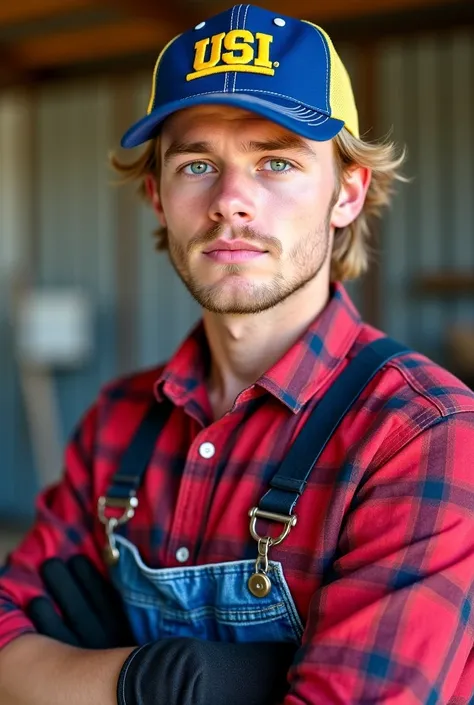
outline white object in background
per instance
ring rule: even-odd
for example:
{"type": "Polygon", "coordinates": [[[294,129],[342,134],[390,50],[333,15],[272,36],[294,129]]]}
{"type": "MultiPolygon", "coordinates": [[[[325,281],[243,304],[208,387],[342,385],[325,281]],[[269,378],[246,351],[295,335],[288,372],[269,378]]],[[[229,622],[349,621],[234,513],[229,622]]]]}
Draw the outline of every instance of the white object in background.
{"type": "Polygon", "coordinates": [[[82,292],[70,289],[48,289],[44,290],[30,290],[21,297],[17,312],[18,352],[23,364],[52,367],[78,367],[85,363],[92,353],[93,339],[91,308],[87,299],[82,292]]]}

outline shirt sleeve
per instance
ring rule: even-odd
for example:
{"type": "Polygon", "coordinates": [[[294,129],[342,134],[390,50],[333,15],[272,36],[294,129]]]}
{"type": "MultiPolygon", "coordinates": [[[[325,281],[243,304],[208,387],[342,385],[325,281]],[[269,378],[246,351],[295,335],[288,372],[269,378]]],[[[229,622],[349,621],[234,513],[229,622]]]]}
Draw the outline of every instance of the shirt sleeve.
{"type": "Polygon", "coordinates": [[[444,418],[423,431],[385,462],[367,470],[348,510],[342,528],[338,554],[333,563],[331,573],[313,598],[302,645],[289,672],[290,690],[283,705],[347,705],[351,704],[430,705],[450,702],[473,646],[474,522],[474,413],[461,412],[444,418]]]}
{"type": "Polygon", "coordinates": [[[101,560],[98,548],[93,541],[92,524],[96,509],[92,505],[91,459],[93,454],[96,420],[96,411],[95,407],[88,412],[67,446],[65,454],[65,468],[61,481],[40,494],[37,501],[35,523],[22,542],[9,556],[5,565],[0,571],[0,649],[25,632],[35,632],[34,626],[25,614],[25,609],[32,598],[46,594],[38,573],[39,566],[48,558],[55,556],[65,559],[79,552],[89,557],[99,566],[101,560]]]}

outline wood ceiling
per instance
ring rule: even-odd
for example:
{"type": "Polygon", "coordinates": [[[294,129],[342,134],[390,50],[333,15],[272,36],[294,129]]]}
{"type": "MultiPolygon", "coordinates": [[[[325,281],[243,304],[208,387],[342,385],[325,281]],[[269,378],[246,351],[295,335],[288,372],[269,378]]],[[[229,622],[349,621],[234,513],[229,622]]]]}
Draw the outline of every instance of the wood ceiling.
{"type": "MultiPolygon", "coordinates": [[[[140,62],[149,64],[169,38],[192,25],[232,5],[231,0],[98,0],[0,0],[0,86],[36,81],[73,71],[78,72],[136,65],[140,62]]],[[[334,37],[378,37],[387,32],[411,32],[417,29],[443,28],[457,24],[474,23],[474,2],[462,0],[293,0],[260,0],[259,4],[281,14],[289,14],[315,21],[329,30],[334,37]]]]}

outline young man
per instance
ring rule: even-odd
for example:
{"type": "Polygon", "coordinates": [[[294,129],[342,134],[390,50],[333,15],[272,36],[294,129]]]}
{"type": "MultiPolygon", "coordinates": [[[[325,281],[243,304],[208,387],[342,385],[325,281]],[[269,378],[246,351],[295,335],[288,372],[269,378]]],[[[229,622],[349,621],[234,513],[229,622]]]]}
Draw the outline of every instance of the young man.
{"type": "Polygon", "coordinates": [[[322,429],[353,380],[362,349],[384,336],[360,320],[340,281],[358,275],[367,265],[368,218],[386,204],[400,164],[390,144],[366,144],[359,138],[356,108],[347,74],[329,38],[319,27],[252,6],[239,5],[202,23],[170,42],[157,61],[148,113],[123,138],[125,148],[149,143],[133,165],[114,164],[126,177],[138,179],[158,216],[160,248],[167,248],[173,266],[203,309],[203,320],[164,367],[141,372],[106,386],[82,421],[66,452],[64,479],[40,498],[37,523],[5,567],[0,583],[0,699],[3,705],[63,705],[171,702],[166,679],[172,678],[176,702],[235,703],[243,691],[246,703],[278,702],[276,690],[245,691],[253,666],[275,646],[292,648],[284,704],[423,703],[470,703],[474,693],[472,592],[474,571],[474,395],[453,376],[415,352],[401,351],[374,374],[333,428],[322,429]],[[104,573],[107,569],[121,598],[134,635],[128,646],[101,649],[67,645],[35,631],[34,598],[61,592],[60,562],[81,553],[104,573]],[[207,652],[207,670],[194,677],[202,649],[207,652]],[[309,459],[307,478],[290,475],[309,459]],[[307,429],[312,429],[295,456],[290,453],[307,429]],[[45,582],[45,565],[54,566],[54,576],[45,582]],[[242,646],[251,657],[242,671],[242,646]]]}

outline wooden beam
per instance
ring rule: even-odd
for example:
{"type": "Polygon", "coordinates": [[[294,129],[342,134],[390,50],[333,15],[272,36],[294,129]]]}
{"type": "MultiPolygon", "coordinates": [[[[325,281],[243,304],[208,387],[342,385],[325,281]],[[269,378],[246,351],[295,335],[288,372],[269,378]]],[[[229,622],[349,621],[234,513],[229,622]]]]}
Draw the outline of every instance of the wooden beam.
{"type": "MultiPolygon", "coordinates": [[[[332,22],[371,15],[377,15],[390,14],[396,12],[404,12],[444,5],[454,6],[460,4],[461,0],[419,0],[371,0],[321,0],[318,4],[311,0],[293,0],[290,13],[292,16],[315,20],[318,23],[332,22]]],[[[260,4],[273,11],[288,14],[289,10],[287,0],[261,0],[260,4]]]]}
{"type": "Polygon", "coordinates": [[[20,0],[12,1],[3,0],[0,4],[0,25],[5,26],[7,25],[38,20],[58,15],[70,13],[72,11],[90,7],[96,4],[96,0],[20,0]]]}
{"type": "Polygon", "coordinates": [[[16,55],[8,48],[0,46],[0,88],[3,89],[16,85],[26,83],[30,81],[32,77],[30,71],[21,63],[16,55]]]}
{"type": "Polygon", "coordinates": [[[81,30],[64,32],[31,39],[15,45],[15,54],[23,67],[37,71],[76,64],[93,62],[116,57],[153,52],[157,53],[173,34],[174,29],[166,25],[139,20],[129,20],[118,23],[92,27],[81,30]]]}
{"type": "Polygon", "coordinates": [[[443,271],[422,275],[415,283],[415,290],[418,294],[444,297],[448,295],[456,296],[469,295],[474,295],[474,275],[463,271],[443,271]]]}
{"type": "Polygon", "coordinates": [[[213,13],[205,8],[196,12],[196,8],[187,0],[174,0],[174,2],[157,2],[157,0],[100,0],[101,5],[107,5],[116,10],[118,9],[128,16],[139,18],[145,18],[160,22],[168,23],[176,27],[175,33],[185,30],[213,13]]]}

